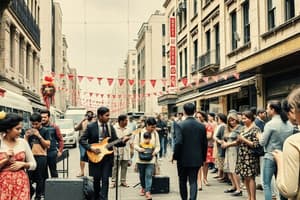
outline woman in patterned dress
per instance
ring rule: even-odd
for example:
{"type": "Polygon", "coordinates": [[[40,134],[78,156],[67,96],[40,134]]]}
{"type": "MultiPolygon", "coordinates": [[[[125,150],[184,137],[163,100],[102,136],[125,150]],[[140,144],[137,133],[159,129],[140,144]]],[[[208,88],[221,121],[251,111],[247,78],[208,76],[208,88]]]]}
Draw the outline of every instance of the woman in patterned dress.
{"type": "Polygon", "coordinates": [[[23,139],[19,138],[22,128],[22,117],[21,117],[14,113],[8,114],[0,111],[0,134],[1,132],[0,142],[0,200],[30,200],[30,189],[29,180],[27,175],[24,169],[34,170],[36,166],[36,163],[28,143],[23,139]]]}
{"type": "Polygon", "coordinates": [[[259,157],[254,156],[251,149],[257,147],[259,144],[258,134],[260,134],[260,129],[253,123],[255,118],[251,111],[246,111],[242,113],[242,120],[245,125],[241,133],[238,137],[238,141],[240,142],[238,154],[238,158],[235,172],[240,175],[244,179],[244,183],[246,187],[248,195],[248,200],[256,200],[256,187],[255,178],[258,174],[259,170],[259,157]]]}

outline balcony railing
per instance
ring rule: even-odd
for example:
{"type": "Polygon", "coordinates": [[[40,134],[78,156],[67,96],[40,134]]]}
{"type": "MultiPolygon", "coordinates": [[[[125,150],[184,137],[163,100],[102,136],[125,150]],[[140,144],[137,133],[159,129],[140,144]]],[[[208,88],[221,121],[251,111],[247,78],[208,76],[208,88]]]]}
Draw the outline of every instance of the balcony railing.
{"type": "Polygon", "coordinates": [[[219,65],[220,63],[220,51],[218,46],[216,50],[212,50],[207,52],[201,56],[199,58],[199,65],[200,63],[199,67],[200,69],[207,66],[212,65],[219,65]]]}
{"type": "Polygon", "coordinates": [[[31,36],[36,44],[40,47],[40,31],[39,27],[36,22],[31,13],[24,0],[12,0],[10,7],[24,26],[31,36]]]}

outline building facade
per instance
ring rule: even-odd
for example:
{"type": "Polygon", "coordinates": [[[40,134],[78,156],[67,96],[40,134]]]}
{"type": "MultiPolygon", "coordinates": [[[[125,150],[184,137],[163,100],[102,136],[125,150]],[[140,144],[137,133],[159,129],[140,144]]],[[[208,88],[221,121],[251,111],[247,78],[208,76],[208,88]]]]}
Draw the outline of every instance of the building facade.
{"type": "Polygon", "coordinates": [[[213,0],[204,1],[196,0],[165,0],[166,18],[176,15],[177,27],[177,79],[178,89],[177,94],[166,94],[159,98],[159,104],[168,106],[170,112],[181,112],[183,103],[194,102],[199,110],[215,112],[226,112],[231,109],[242,111],[254,106],[259,107],[265,107],[267,101],[271,99],[280,99],[285,98],[289,91],[300,83],[295,74],[299,73],[299,59],[296,59],[300,51],[299,34],[300,2],[291,0],[280,1],[266,0],[260,1],[238,0],[227,0],[223,1],[213,0]],[[284,81],[278,81],[284,76],[284,81]]]}
{"type": "Polygon", "coordinates": [[[134,49],[128,51],[126,60],[125,60],[126,78],[126,95],[127,103],[126,108],[127,106],[127,112],[137,112],[138,110],[138,106],[137,95],[138,97],[137,90],[137,86],[138,82],[137,75],[137,51],[134,49]]]}
{"type": "Polygon", "coordinates": [[[165,47],[163,43],[162,28],[163,24],[165,24],[165,19],[164,15],[159,12],[155,12],[157,13],[151,15],[148,21],[142,25],[138,33],[138,38],[136,46],[137,53],[138,81],[139,79],[138,86],[138,111],[143,112],[147,115],[153,115],[161,112],[161,107],[157,103],[157,97],[158,96],[154,95],[163,89],[162,78],[162,74],[163,58],[165,55],[165,47]],[[149,81],[154,80],[156,81],[155,86],[151,85],[149,81]],[[141,80],[146,81],[141,84],[141,80]]]}
{"type": "Polygon", "coordinates": [[[40,30],[39,26],[40,22],[40,0],[12,0],[8,1],[1,1],[0,8],[0,44],[1,48],[0,55],[0,86],[12,92],[25,97],[30,100],[34,111],[43,108],[43,104],[40,98],[40,91],[42,72],[42,68],[40,65],[40,51],[41,47],[40,42],[40,30]]]}

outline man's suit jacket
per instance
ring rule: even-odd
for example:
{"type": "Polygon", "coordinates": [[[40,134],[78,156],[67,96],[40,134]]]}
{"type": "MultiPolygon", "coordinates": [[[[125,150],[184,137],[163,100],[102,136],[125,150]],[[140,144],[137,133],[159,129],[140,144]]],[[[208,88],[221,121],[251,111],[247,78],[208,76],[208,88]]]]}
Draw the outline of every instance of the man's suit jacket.
{"type": "Polygon", "coordinates": [[[207,149],[207,139],[205,126],[197,121],[194,117],[187,117],[186,120],[179,123],[177,128],[180,130],[177,131],[176,140],[174,154],[174,158],[180,166],[185,167],[198,167],[202,166],[206,159],[207,149]]]}
{"type": "MultiPolygon", "coordinates": [[[[100,132],[99,130],[98,123],[97,121],[89,124],[88,125],[85,131],[81,137],[80,138],[79,142],[85,149],[89,150],[91,146],[91,144],[95,143],[99,143],[99,136],[100,132]]],[[[111,155],[106,155],[99,163],[95,163],[89,162],[89,175],[94,177],[98,177],[101,176],[99,168],[104,167],[101,165],[111,165],[109,168],[110,170],[105,173],[111,174],[111,167],[113,166],[113,154],[109,154],[111,155]]],[[[110,129],[110,134],[105,137],[110,137],[109,142],[111,142],[117,139],[118,139],[114,127],[110,124],[108,122],[108,126],[110,126],[110,128],[108,128],[108,133],[110,129]]],[[[115,146],[123,146],[126,144],[122,142],[115,146]]]]}

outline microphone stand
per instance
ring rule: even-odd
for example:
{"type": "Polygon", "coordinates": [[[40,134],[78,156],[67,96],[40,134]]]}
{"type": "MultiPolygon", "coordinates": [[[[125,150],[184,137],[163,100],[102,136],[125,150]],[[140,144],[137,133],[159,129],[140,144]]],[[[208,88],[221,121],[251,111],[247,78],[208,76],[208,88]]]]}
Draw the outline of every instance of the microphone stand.
{"type": "Polygon", "coordinates": [[[119,183],[118,179],[119,181],[119,157],[120,159],[119,151],[119,147],[117,147],[116,163],[116,178],[115,185],[116,183],[115,194],[115,200],[118,200],[118,190],[119,186],[118,181],[119,183]]]}

